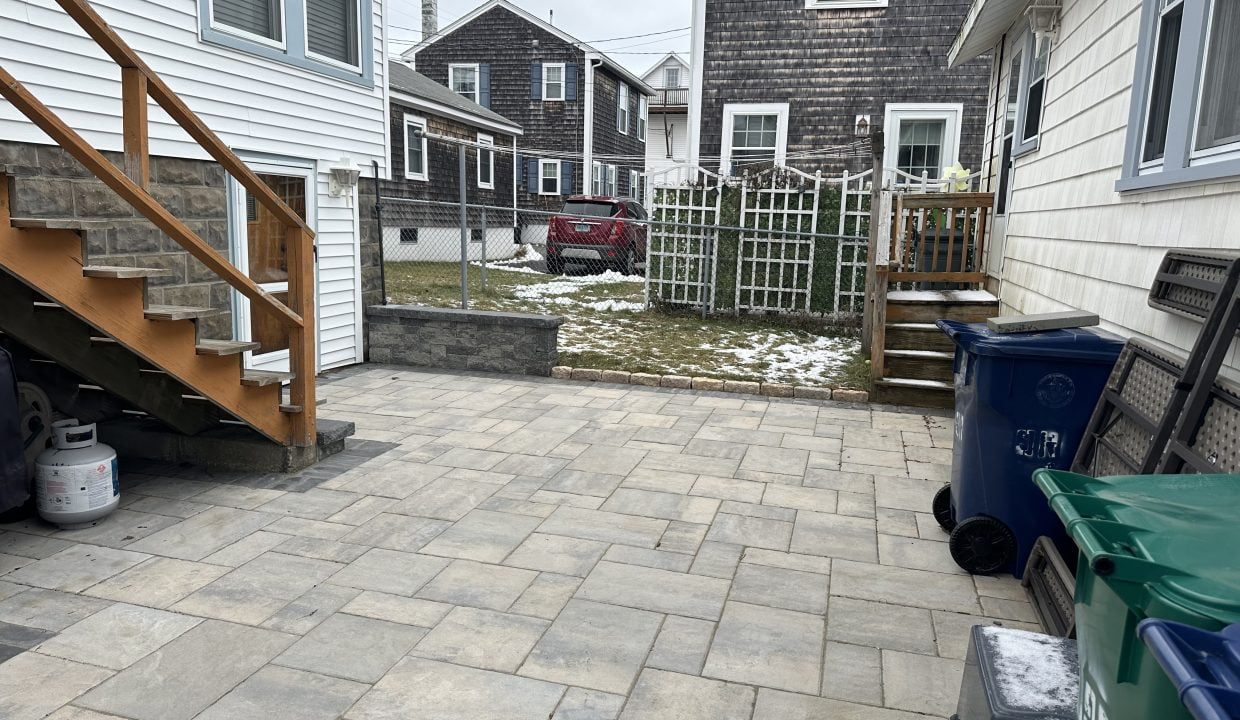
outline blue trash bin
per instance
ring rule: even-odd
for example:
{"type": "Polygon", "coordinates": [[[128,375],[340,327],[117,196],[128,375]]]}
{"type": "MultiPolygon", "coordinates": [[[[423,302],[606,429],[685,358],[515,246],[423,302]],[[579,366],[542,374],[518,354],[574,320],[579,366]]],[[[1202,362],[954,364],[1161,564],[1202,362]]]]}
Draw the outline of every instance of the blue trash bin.
{"type": "Polygon", "coordinates": [[[1149,618],[1138,624],[1138,634],[1176,687],[1182,702],[1196,720],[1240,720],[1240,625],[1231,625],[1218,632],[1211,632],[1177,622],[1149,618]]]}
{"type": "Polygon", "coordinates": [[[953,559],[964,569],[977,575],[1004,572],[1020,575],[1037,538],[1046,534],[1075,555],[1061,523],[1030,476],[1038,468],[1068,469],[1093,411],[1124,342],[1120,337],[1095,328],[1079,328],[1028,333],[998,334],[983,325],[941,320],[936,324],[957,344],[954,361],[955,425],[951,484],[935,498],[935,517],[951,534],[949,546],[953,559]]]}

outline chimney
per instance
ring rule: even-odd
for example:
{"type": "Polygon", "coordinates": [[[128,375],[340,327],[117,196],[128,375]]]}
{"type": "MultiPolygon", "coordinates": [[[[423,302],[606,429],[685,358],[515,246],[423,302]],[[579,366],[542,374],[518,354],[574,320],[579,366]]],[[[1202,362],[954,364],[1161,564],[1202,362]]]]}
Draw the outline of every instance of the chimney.
{"type": "Polygon", "coordinates": [[[425,42],[434,38],[438,32],[438,0],[422,0],[422,41],[425,42]]]}

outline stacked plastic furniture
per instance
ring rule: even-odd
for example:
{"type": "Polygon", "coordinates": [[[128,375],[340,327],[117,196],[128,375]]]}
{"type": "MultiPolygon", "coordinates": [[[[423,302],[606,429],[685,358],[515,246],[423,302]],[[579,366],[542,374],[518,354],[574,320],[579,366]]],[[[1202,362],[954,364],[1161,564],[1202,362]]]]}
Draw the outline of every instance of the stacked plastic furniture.
{"type": "Polygon", "coordinates": [[[1147,619],[1138,626],[1138,633],[1152,654],[1176,688],[1181,701],[1196,720],[1240,720],[1240,625],[1231,625],[1218,632],[1210,632],[1175,622],[1147,619]]]}

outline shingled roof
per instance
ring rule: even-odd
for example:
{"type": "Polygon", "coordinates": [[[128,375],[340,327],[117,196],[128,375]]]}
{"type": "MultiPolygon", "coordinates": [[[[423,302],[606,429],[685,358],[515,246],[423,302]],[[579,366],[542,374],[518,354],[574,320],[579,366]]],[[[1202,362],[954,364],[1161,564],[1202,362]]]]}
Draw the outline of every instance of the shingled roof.
{"type": "Polygon", "coordinates": [[[432,104],[443,106],[483,121],[485,125],[502,127],[511,134],[518,135],[522,134],[521,126],[499,114],[463,97],[450,89],[415,71],[402,62],[391,60],[389,64],[389,86],[392,91],[416,99],[420,99],[432,104]]]}

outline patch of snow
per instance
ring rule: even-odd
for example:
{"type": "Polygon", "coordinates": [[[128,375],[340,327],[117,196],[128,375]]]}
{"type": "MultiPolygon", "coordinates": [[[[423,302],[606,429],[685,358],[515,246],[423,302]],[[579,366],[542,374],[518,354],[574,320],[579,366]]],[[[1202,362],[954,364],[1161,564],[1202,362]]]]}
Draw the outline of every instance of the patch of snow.
{"type": "Polygon", "coordinates": [[[538,299],[550,296],[571,294],[593,285],[627,282],[645,282],[645,278],[638,276],[626,276],[614,271],[609,270],[599,274],[580,276],[562,276],[545,283],[518,286],[513,288],[513,292],[517,298],[528,300],[538,299]]]}
{"type": "Polygon", "coordinates": [[[582,303],[583,306],[599,311],[643,311],[645,307],[644,303],[640,302],[617,300],[604,300],[594,302],[582,303]]]}
{"type": "Polygon", "coordinates": [[[891,385],[942,388],[952,388],[951,384],[943,381],[905,378],[888,378],[883,381],[891,385]]]}
{"type": "Polygon", "coordinates": [[[825,382],[849,359],[855,349],[856,341],[826,337],[820,337],[809,343],[794,341],[795,337],[789,334],[751,333],[740,340],[742,347],[723,347],[704,344],[699,348],[722,354],[732,354],[737,363],[720,367],[720,372],[736,374],[762,374],[767,381],[774,381],[792,375],[797,383],[812,384],[825,382]],[[765,369],[759,370],[758,365],[765,365],[765,369]]]}
{"type": "Polygon", "coordinates": [[[981,631],[988,645],[993,651],[999,691],[1008,707],[1037,712],[1066,712],[1075,710],[1078,698],[1079,677],[1071,658],[1065,654],[1066,643],[1055,637],[1019,630],[995,627],[985,627],[981,631]]]}
{"type": "MultiPolygon", "coordinates": [[[[487,269],[496,271],[514,273],[542,275],[546,275],[546,273],[542,273],[523,265],[510,265],[506,263],[495,263],[487,262],[487,269]]],[[[481,262],[474,261],[469,264],[475,267],[481,267],[481,262]]]]}

